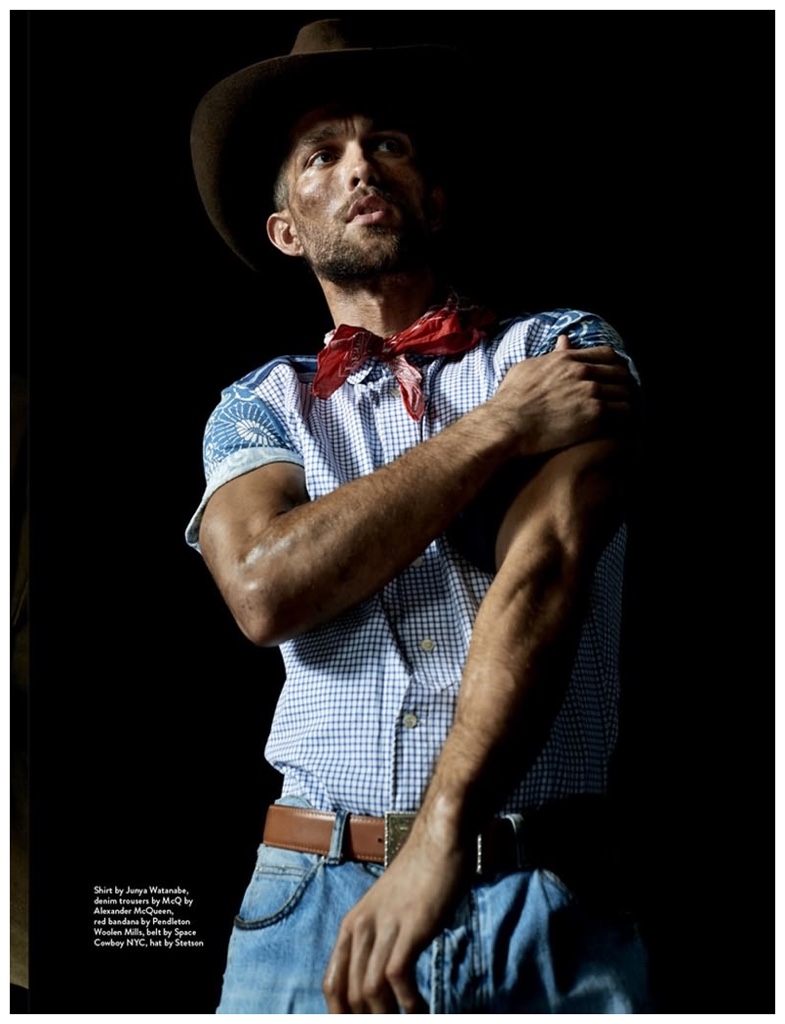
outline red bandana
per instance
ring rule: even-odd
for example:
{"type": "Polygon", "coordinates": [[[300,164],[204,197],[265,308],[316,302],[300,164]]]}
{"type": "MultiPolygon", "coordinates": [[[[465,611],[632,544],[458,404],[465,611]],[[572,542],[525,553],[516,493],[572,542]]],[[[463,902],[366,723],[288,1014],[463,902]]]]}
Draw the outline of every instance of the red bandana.
{"type": "Polygon", "coordinates": [[[326,399],[353,373],[360,369],[369,358],[378,358],[388,363],[401,388],[401,394],[408,414],[416,420],[421,420],[425,410],[421,372],[406,359],[405,352],[436,356],[460,354],[476,346],[485,336],[485,331],[478,329],[494,323],[495,315],[486,308],[469,305],[462,306],[457,298],[451,297],[443,308],[433,308],[404,330],[384,339],[363,328],[341,324],[326,336],[324,349],[319,353],[317,371],[312,387],[314,396],[326,399]]]}

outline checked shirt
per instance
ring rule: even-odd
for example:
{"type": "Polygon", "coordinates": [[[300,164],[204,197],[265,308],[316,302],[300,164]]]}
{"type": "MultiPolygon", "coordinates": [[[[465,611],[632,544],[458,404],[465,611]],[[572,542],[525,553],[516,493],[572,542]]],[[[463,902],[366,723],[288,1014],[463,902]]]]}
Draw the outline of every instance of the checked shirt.
{"type": "MultiPolygon", "coordinates": [[[[266,748],[266,759],[284,775],[283,794],[301,796],[317,808],[373,815],[417,809],[451,724],[475,616],[493,577],[480,559],[468,557],[449,533],[437,537],[402,573],[371,598],[331,622],[281,645],[286,674],[266,748]]],[[[388,463],[491,397],[513,364],[552,351],[559,334],[568,333],[573,347],[609,344],[622,351],[619,335],[599,317],[581,311],[561,309],[505,322],[493,336],[460,357],[412,357],[422,372],[426,411],[419,423],[408,415],[388,364],[371,359],[325,401],[310,394],[317,361],[314,356],[277,358],[226,388],[206,427],[204,442],[205,494],[185,533],[188,543],[198,549],[198,529],[204,507],[215,490],[233,478],[272,462],[289,462],[303,467],[307,491],[312,500],[388,463]]],[[[618,659],[625,535],[622,527],[604,550],[596,568],[569,685],[547,741],[535,763],[513,789],[503,810],[522,812],[552,799],[605,791],[609,761],[617,738],[618,659]]]]}

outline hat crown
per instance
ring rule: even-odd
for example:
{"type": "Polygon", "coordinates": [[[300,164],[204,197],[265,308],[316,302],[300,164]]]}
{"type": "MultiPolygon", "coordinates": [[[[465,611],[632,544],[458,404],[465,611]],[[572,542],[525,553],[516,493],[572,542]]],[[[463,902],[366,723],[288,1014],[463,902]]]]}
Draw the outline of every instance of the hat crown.
{"type": "Polygon", "coordinates": [[[291,51],[291,55],[360,48],[362,45],[351,39],[345,22],[339,19],[324,19],[314,22],[308,23],[300,29],[293,47],[291,51]]]}

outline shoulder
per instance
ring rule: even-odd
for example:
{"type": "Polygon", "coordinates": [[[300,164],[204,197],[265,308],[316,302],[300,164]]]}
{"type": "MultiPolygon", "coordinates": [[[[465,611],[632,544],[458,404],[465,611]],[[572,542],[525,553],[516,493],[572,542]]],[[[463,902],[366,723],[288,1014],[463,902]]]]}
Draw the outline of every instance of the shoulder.
{"type": "Polygon", "coordinates": [[[271,383],[278,379],[283,380],[294,380],[304,383],[310,383],[316,371],[317,356],[296,356],[288,355],[278,357],[264,364],[246,375],[225,390],[238,389],[255,392],[264,387],[267,382],[271,383]]]}
{"type": "Polygon", "coordinates": [[[293,433],[293,424],[309,392],[309,385],[315,371],[316,357],[285,356],[274,359],[246,375],[223,389],[220,400],[208,419],[205,429],[203,451],[206,477],[210,478],[219,464],[239,452],[252,448],[296,453],[297,445],[293,433]]]}
{"type": "Polygon", "coordinates": [[[206,487],[199,506],[187,528],[186,537],[189,544],[198,548],[198,532],[202,514],[211,495],[227,482],[258,468],[273,463],[291,463],[298,466],[304,465],[298,436],[300,420],[309,400],[310,386],[316,367],[316,358],[311,356],[286,356],[271,360],[223,389],[220,400],[208,419],[203,436],[203,463],[206,487]]]}
{"type": "Polygon", "coordinates": [[[279,420],[300,385],[309,385],[316,370],[316,358],[308,356],[284,356],[276,358],[256,369],[224,388],[219,402],[208,420],[208,431],[217,423],[228,418],[234,420],[238,414],[242,415],[251,414],[254,418],[263,420],[270,417],[274,420],[279,420]]]}
{"type": "Polygon", "coordinates": [[[494,361],[498,369],[506,371],[516,362],[546,354],[553,350],[560,335],[567,334],[572,347],[579,348],[607,345],[616,350],[629,365],[632,373],[637,378],[637,372],[626,352],[623,340],[614,327],[598,314],[576,308],[558,308],[535,314],[525,314],[503,321],[491,343],[494,349],[494,361]]]}
{"type": "Polygon", "coordinates": [[[500,345],[523,345],[527,356],[543,355],[554,348],[559,335],[566,333],[575,347],[587,347],[591,345],[608,344],[622,351],[623,343],[617,331],[605,320],[597,314],[584,310],[569,308],[559,308],[535,314],[523,314],[502,322],[495,341],[500,345]]]}

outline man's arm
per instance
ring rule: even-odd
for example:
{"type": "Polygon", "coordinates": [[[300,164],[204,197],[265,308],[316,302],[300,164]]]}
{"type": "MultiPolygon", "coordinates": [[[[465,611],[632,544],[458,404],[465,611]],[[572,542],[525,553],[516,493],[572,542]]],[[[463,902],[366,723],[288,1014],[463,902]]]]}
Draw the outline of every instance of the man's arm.
{"type": "Polygon", "coordinates": [[[613,432],[630,416],[632,383],[625,365],[609,346],[573,350],[564,336],[553,353],[513,365],[495,396],[425,443],[417,445],[392,463],[312,502],[308,500],[301,468],[281,462],[249,472],[222,486],[210,499],[201,524],[200,543],[204,558],[242,631],[257,644],[274,645],[329,620],[378,591],[413,560],[479,492],[496,470],[512,458],[536,456],[613,432]]]}
{"type": "Polygon", "coordinates": [[[416,957],[438,931],[472,875],[471,840],[501,798],[526,771],[538,753],[568,681],[573,647],[571,640],[598,554],[620,519],[627,452],[611,441],[585,443],[552,456],[519,494],[507,514],[497,540],[500,568],[479,610],[464,671],[456,716],[410,836],[390,868],[345,918],[323,984],[330,1012],[421,1012],[426,1009],[413,979],[416,957]]]}

